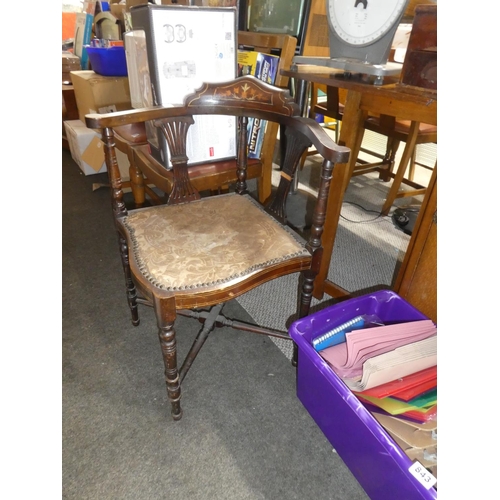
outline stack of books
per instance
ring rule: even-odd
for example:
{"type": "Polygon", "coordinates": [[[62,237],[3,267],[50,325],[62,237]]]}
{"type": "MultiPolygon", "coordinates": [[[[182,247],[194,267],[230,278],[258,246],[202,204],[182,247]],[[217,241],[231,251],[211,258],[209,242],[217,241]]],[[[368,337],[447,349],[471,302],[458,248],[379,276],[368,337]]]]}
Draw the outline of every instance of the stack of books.
{"type": "MultiPolygon", "coordinates": [[[[238,50],[238,76],[252,75],[269,84],[274,84],[276,79],[279,62],[279,56],[263,53],[256,51],[238,50]]],[[[249,118],[248,123],[248,157],[259,159],[261,156],[262,147],[266,126],[266,121],[254,118],[249,118]]]]}

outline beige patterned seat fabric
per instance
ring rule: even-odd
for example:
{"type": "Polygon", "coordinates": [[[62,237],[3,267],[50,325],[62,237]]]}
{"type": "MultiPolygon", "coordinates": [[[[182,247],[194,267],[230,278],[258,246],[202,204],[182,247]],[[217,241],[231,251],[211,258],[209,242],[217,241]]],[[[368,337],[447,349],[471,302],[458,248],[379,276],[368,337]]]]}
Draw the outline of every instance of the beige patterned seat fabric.
{"type": "Polygon", "coordinates": [[[231,194],[203,199],[185,204],[147,208],[133,211],[123,220],[132,235],[134,256],[144,276],[157,287],[168,290],[185,290],[227,282],[286,259],[310,255],[294,234],[262,210],[249,195],[231,194]]]}

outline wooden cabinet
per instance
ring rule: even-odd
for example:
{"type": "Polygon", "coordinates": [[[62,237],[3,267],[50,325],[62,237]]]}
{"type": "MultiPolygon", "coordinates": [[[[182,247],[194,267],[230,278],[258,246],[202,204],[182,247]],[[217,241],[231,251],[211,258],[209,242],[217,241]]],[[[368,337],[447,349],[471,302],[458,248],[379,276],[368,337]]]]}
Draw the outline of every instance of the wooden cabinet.
{"type": "Polygon", "coordinates": [[[424,200],[401,267],[397,276],[394,288],[396,292],[424,314],[437,323],[437,166],[436,164],[429,183],[427,195],[424,200]]]}
{"type": "Polygon", "coordinates": [[[73,86],[69,85],[62,84],[62,148],[69,150],[69,145],[66,137],[66,133],[64,125],[64,121],[73,120],[79,120],[78,111],[75,98],[73,86]]]}

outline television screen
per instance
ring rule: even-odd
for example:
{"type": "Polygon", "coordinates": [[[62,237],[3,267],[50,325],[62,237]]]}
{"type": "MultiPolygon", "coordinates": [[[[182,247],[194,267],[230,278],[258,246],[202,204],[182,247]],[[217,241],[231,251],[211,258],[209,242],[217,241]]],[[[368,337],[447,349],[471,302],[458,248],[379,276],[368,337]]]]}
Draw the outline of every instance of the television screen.
{"type": "Polygon", "coordinates": [[[306,0],[249,0],[247,8],[247,30],[250,31],[286,34],[293,36],[298,36],[300,31],[304,15],[306,0]]]}
{"type": "Polygon", "coordinates": [[[298,39],[298,49],[303,38],[310,0],[239,0],[239,28],[247,31],[283,34],[294,36],[298,39]]]}

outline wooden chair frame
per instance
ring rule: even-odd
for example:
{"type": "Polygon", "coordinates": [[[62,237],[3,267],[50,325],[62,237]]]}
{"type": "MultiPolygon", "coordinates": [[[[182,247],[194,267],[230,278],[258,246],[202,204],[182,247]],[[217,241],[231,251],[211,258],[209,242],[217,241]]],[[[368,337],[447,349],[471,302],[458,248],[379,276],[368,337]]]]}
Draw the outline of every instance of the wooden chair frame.
{"type": "MultiPolygon", "coordinates": [[[[286,332],[225,320],[221,313],[223,304],[273,279],[292,273],[301,273],[297,317],[304,317],[309,313],[314,283],[321,260],[323,227],[329,202],[341,202],[332,198],[332,192],[340,197],[347,170],[349,149],[337,145],[315,121],[300,116],[300,111],[289,92],[264,83],[254,77],[246,76],[229,82],[206,84],[186,98],[183,106],[149,108],[105,114],[90,114],[85,117],[88,128],[100,130],[105,146],[105,155],[112,196],[112,208],[119,237],[119,245],[125,277],[128,301],[134,326],[139,324],[138,305],[154,307],[158,326],[158,332],[165,368],[165,377],[172,415],[175,420],[181,419],[181,384],[208,335],[217,326],[226,324],[240,330],[291,339],[286,332]],[[197,214],[203,216],[203,227],[212,228],[212,214],[204,207],[233,201],[253,207],[257,202],[249,196],[246,182],[247,162],[247,121],[250,116],[278,123],[285,145],[279,185],[266,205],[239,212],[242,224],[230,231],[244,236],[244,245],[237,246],[234,255],[242,255],[243,271],[206,282],[183,281],[181,285],[173,284],[169,277],[154,275],[141,258],[138,249],[140,245],[137,228],[132,227],[132,218],[139,225],[142,218],[151,216],[162,220],[174,210],[198,210],[197,214]],[[121,179],[115,152],[113,127],[152,120],[163,132],[169,146],[173,168],[173,185],[166,205],[128,210],[124,202],[121,179]],[[238,135],[238,152],[235,164],[237,181],[235,193],[202,198],[190,179],[186,151],[187,132],[194,116],[203,114],[233,115],[239,120],[238,135]],[[286,200],[303,152],[312,144],[322,156],[323,162],[319,192],[315,203],[310,234],[306,242],[299,234],[291,238],[292,230],[287,226],[286,200]],[[267,247],[258,246],[256,253],[267,251],[284,236],[293,250],[257,263],[246,257],[246,251],[256,243],[256,238],[247,237],[248,228],[262,219],[274,229],[267,247]],[[175,320],[178,314],[194,317],[202,321],[204,325],[181,366],[177,364],[175,320]],[[332,177],[335,163],[335,186],[333,190],[332,177]],[[199,310],[207,307],[211,308],[208,312],[199,310]]],[[[191,224],[182,219],[183,240],[197,242],[198,234],[189,233],[191,224]]],[[[164,225],[166,231],[175,226],[179,215],[173,215],[169,227],[164,225]]],[[[171,249],[177,241],[175,232],[167,242],[171,249]]],[[[214,228],[215,234],[205,231],[218,242],[220,235],[214,228]]],[[[294,345],[293,364],[297,363],[297,351],[294,345]]],[[[168,262],[173,262],[171,253],[163,256],[168,262]]],[[[183,264],[172,264],[173,268],[184,270],[183,264]]],[[[227,211],[219,215],[226,217],[227,211]]],[[[157,247],[163,250],[167,245],[157,247]]]]}

